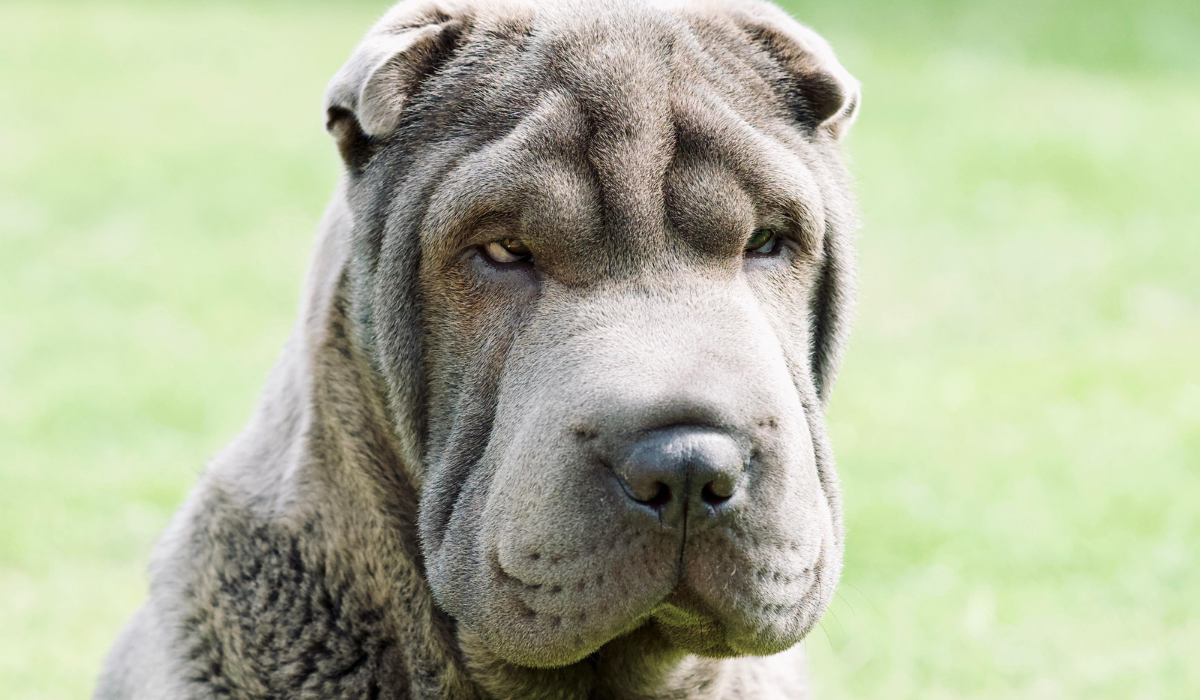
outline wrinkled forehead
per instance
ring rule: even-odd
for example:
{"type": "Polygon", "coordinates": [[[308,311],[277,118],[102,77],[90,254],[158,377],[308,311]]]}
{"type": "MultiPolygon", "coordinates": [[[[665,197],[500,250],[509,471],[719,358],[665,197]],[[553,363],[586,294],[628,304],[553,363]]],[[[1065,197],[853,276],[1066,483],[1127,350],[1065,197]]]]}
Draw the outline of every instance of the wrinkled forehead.
{"type": "Polygon", "coordinates": [[[638,12],[588,13],[583,21],[566,11],[538,19],[530,34],[525,70],[537,75],[524,84],[535,87],[527,108],[511,129],[462,158],[434,190],[423,230],[428,245],[453,247],[476,222],[501,212],[523,228],[600,244],[617,243],[613,251],[643,257],[660,247],[672,224],[670,212],[710,209],[730,227],[751,227],[764,217],[789,218],[806,230],[819,231],[822,226],[821,192],[805,158],[806,141],[798,127],[780,110],[775,93],[749,60],[712,35],[722,28],[696,28],[680,15],[653,8],[638,12]]]}

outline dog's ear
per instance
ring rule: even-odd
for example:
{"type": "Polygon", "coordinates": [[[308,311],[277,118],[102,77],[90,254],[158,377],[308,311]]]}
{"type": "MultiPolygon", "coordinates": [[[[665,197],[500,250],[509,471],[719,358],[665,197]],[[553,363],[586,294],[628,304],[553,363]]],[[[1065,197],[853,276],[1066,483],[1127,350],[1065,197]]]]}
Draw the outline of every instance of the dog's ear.
{"type": "Polygon", "coordinates": [[[396,6],[372,28],[328,86],[325,98],[327,129],[334,137],[344,161],[351,172],[357,172],[366,164],[379,141],[398,127],[406,100],[419,85],[453,50],[462,32],[463,19],[446,13],[434,3],[409,3],[396,6]]]}
{"type": "Polygon", "coordinates": [[[738,8],[734,14],[736,21],[757,42],[761,44],[787,74],[788,80],[779,87],[792,110],[804,121],[827,131],[836,139],[842,138],[856,118],[861,100],[860,84],[838,61],[829,43],[811,29],[797,22],[781,9],[768,3],[755,2],[738,8]]]}
{"type": "Polygon", "coordinates": [[[812,328],[810,355],[813,380],[821,402],[827,406],[847,343],[855,304],[856,262],[852,239],[855,223],[850,220],[828,222],[824,239],[824,261],[810,308],[812,328]]]}

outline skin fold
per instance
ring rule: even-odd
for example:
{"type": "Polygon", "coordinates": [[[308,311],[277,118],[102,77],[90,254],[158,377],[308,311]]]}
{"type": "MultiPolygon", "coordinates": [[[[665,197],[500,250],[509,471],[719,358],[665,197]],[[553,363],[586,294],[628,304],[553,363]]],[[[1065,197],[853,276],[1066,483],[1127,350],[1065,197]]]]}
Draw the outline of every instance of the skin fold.
{"type": "Polygon", "coordinates": [[[328,87],[326,116],[347,169],[321,225],[296,326],[243,433],[214,458],[156,546],[149,599],[124,628],[105,665],[95,698],[807,698],[800,642],[829,604],[840,572],[843,547],[841,502],[823,415],[848,332],[852,304],[854,208],[838,145],[857,112],[860,89],[820,37],[765,2],[622,3],[404,2],[377,23],[328,87]]]}

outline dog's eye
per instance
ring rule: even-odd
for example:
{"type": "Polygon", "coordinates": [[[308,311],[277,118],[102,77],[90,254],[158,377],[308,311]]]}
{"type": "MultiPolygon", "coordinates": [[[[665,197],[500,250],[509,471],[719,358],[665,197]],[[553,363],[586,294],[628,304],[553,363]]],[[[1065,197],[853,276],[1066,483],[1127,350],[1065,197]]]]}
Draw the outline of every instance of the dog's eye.
{"type": "Polygon", "coordinates": [[[488,243],[484,247],[485,254],[495,262],[504,264],[522,262],[527,262],[531,260],[531,253],[529,249],[520,239],[512,238],[505,238],[488,243]]]}
{"type": "Polygon", "coordinates": [[[756,255],[768,255],[774,252],[778,245],[778,234],[773,228],[758,228],[753,233],[745,245],[745,250],[747,254],[756,255]]]}

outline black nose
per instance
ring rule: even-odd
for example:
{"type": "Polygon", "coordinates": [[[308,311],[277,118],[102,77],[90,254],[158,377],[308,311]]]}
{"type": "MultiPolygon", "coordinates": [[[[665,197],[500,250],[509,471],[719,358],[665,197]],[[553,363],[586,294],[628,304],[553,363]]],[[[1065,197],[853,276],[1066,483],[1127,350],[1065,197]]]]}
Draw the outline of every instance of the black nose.
{"type": "Polygon", "coordinates": [[[653,431],[627,448],[613,464],[613,469],[633,506],[654,512],[665,526],[679,526],[688,512],[698,516],[701,509],[714,512],[735,495],[743,469],[742,449],[727,433],[696,427],[674,427],[653,431]]]}

